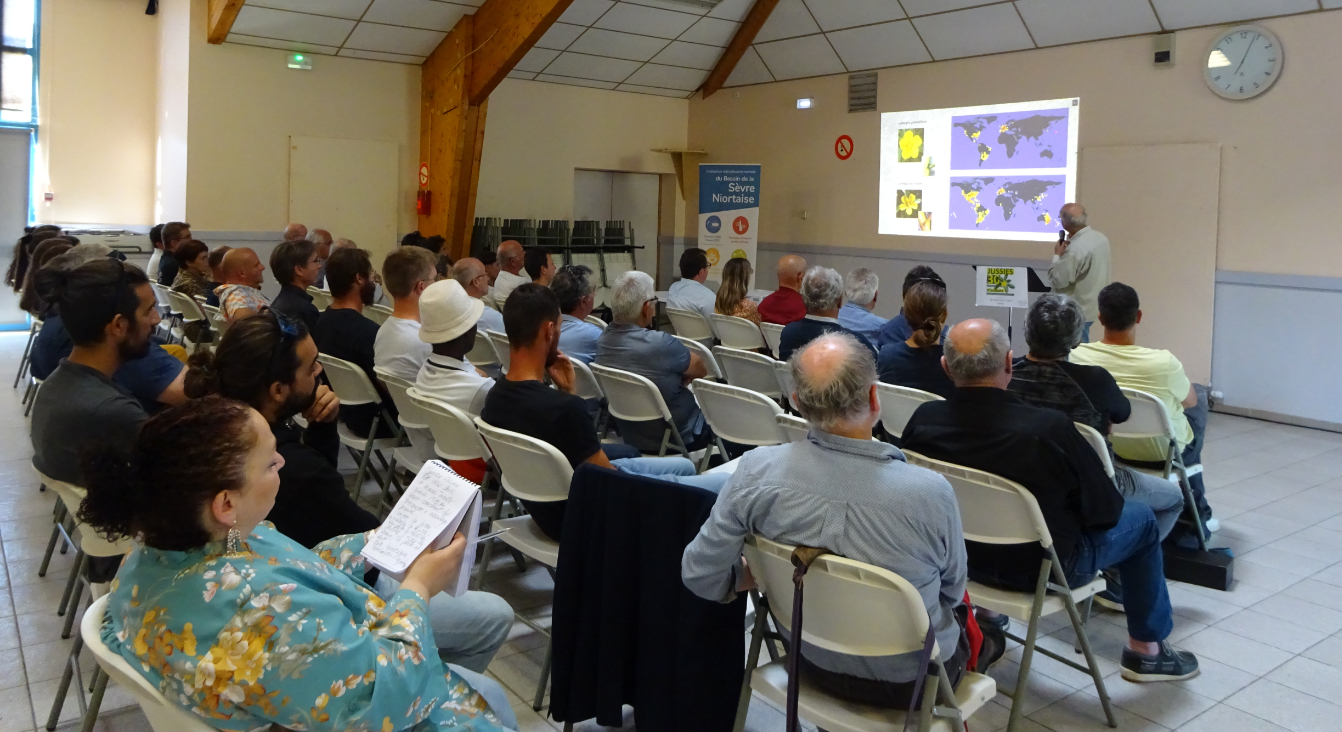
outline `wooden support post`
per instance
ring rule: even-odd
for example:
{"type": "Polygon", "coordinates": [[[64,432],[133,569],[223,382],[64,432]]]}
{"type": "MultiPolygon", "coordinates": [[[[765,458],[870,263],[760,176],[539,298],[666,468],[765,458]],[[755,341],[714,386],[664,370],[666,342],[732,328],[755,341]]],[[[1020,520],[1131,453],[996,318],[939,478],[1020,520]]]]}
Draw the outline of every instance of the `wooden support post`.
{"type": "Polygon", "coordinates": [[[723,86],[742,57],[753,42],[757,34],[769,17],[779,0],[755,0],[755,3],[717,63],[706,79],[701,89],[704,98],[708,98],[723,86]]]}
{"type": "Polygon", "coordinates": [[[244,0],[208,0],[208,28],[207,39],[209,44],[221,44],[225,41],[238,14],[244,3],[244,0]]]}

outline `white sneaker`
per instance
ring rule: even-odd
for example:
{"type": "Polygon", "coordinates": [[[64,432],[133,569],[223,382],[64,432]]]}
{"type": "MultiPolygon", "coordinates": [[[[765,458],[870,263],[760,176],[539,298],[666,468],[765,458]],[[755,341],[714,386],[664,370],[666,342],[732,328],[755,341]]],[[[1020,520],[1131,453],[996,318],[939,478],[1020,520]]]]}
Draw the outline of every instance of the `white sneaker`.
{"type": "Polygon", "coordinates": [[[1209,533],[1216,533],[1219,529],[1220,524],[1218,519],[1214,517],[1207,519],[1205,524],[1209,533]]]}

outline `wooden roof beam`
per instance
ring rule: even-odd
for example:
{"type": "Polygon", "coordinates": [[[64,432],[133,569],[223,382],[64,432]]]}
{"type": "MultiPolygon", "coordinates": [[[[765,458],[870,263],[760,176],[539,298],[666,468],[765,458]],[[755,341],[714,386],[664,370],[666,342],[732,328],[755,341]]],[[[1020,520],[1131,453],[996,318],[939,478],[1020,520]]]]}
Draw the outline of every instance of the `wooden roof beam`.
{"type": "Polygon", "coordinates": [[[756,0],[752,8],[714,68],[710,73],[701,88],[704,99],[721,89],[780,0],[756,0]]]}
{"type": "Polygon", "coordinates": [[[238,14],[244,3],[244,0],[208,0],[208,32],[207,39],[210,44],[221,44],[225,41],[238,14]]]}
{"type": "Polygon", "coordinates": [[[481,104],[569,6],[573,0],[488,0],[474,13],[473,52],[469,88],[469,102],[473,105],[481,104]]]}

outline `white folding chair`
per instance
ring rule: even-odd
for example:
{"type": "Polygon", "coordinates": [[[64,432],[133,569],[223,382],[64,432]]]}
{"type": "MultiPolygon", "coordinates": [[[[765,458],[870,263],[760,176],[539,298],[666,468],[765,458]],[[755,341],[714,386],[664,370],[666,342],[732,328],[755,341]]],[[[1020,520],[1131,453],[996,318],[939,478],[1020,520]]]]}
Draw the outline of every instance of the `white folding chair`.
{"type": "Polygon", "coordinates": [[[728,384],[760,393],[772,399],[781,401],[782,393],[775,370],[775,359],[760,353],[719,346],[713,349],[721,364],[728,384]]]}
{"type": "Polygon", "coordinates": [[[176,291],[168,290],[167,295],[174,309],[181,314],[181,342],[188,353],[193,353],[208,342],[204,341],[196,341],[186,336],[186,324],[200,322],[208,324],[209,318],[193,298],[176,291]]]}
{"type": "Polygon", "coordinates": [[[1114,478],[1115,472],[1113,464],[1106,441],[1100,433],[1088,425],[1077,422],[1075,426],[1078,431],[1086,440],[1099,457],[1104,467],[1106,473],[1110,478],[1114,478]]]}
{"type": "MultiPolygon", "coordinates": [[[[764,395],[742,388],[696,378],[690,388],[707,422],[713,430],[717,447],[725,462],[732,459],[723,443],[724,439],[734,443],[757,446],[778,445],[789,441],[787,435],[781,430],[775,418],[784,412],[774,400],[764,395]]],[[[706,450],[699,466],[700,471],[706,469],[712,450],[706,450]]]]}
{"type": "Polygon", "coordinates": [[[43,324],[42,320],[34,317],[30,326],[30,332],[20,363],[13,386],[16,389],[18,384],[28,372],[30,368],[30,359],[32,346],[43,324]]]}
{"type": "Polygon", "coordinates": [[[393,309],[388,306],[380,304],[374,304],[367,306],[364,310],[363,315],[380,326],[393,314],[393,309]]]}
{"type": "Polygon", "coordinates": [[[705,365],[708,372],[707,376],[715,380],[722,381],[724,377],[720,362],[716,358],[711,350],[700,341],[677,335],[673,336],[692,352],[698,354],[705,365]]]}
{"type": "Polygon", "coordinates": [[[590,367],[606,396],[609,413],[616,419],[632,422],[659,421],[663,424],[664,432],[657,456],[665,456],[669,447],[673,448],[689,459],[690,455],[671,414],[657,386],[647,378],[637,374],[593,363],[590,367]]]}
{"type": "Polygon", "coordinates": [[[1174,435],[1174,431],[1169,411],[1164,402],[1148,392],[1121,387],[1131,406],[1131,415],[1127,421],[1113,424],[1110,437],[1117,444],[1126,439],[1137,440],[1159,440],[1166,444],[1166,454],[1163,469],[1151,469],[1133,465],[1128,466],[1134,470],[1163,478],[1179,485],[1185,497],[1186,511],[1180,522],[1196,528],[1195,532],[1200,550],[1205,551],[1207,538],[1200,519],[1190,523],[1186,517],[1198,517],[1199,513],[1188,477],[1202,472],[1202,465],[1184,466],[1182,459],[1182,452],[1174,435]]]}
{"type": "Polygon", "coordinates": [[[574,382],[575,394],[585,400],[594,401],[598,404],[598,411],[594,422],[599,435],[604,433],[604,424],[607,413],[607,408],[605,396],[598,381],[588,365],[575,358],[570,360],[574,370],[575,384],[574,382]]]}
{"type": "Polygon", "coordinates": [[[761,323],[759,327],[771,354],[776,357],[780,352],[781,335],[785,326],[771,323],[761,323]]]}
{"type": "Polygon", "coordinates": [[[745,350],[758,350],[768,347],[759,327],[748,319],[714,313],[711,317],[711,326],[717,334],[723,346],[745,350]]]}
{"type": "Polygon", "coordinates": [[[219,342],[226,333],[230,326],[229,322],[218,307],[206,304],[201,304],[200,307],[203,313],[209,318],[211,325],[217,335],[214,344],[216,348],[219,342]]]}
{"type": "Polygon", "coordinates": [[[665,311],[672,324],[676,335],[702,342],[710,348],[713,344],[715,335],[711,325],[698,311],[667,307],[665,311]]]}
{"type": "Polygon", "coordinates": [[[150,282],[156,301],[164,316],[158,327],[167,333],[166,338],[170,342],[175,338],[180,338],[181,333],[177,326],[183,314],[176,309],[170,295],[171,289],[155,282],[150,282]]]}
{"type": "MultiPolygon", "coordinates": [[[[890,570],[835,555],[822,555],[812,563],[805,577],[803,640],[829,651],[864,657],[922,653],[930,622],[927,609],[916,587],[890,570]]],[[[754,628],[736,727],[742,730],[752,688],[769,701],[786,708],[789,678],[786,658],[756,668],[767,615],[772,615],[782,630],[793,627],[794,573],[791,557],[795,548],[754,535],[748,537],[743,552],[763,597],[756,609],[754,628]]],[[[996,695],[996,682],[990,677],[967,670],[954,690],[940,661],[942,650],[933,642],[933,663],[929,665],[916,727],[921,732],[963,732],[965,720],[996,695]]],[[[834,697],[803,676],[798,681],[798,716],[829,732],[894,732],[904,730],[907,712],[864,705],[834,697]]]]}
{"type": "MultiPolygon", "coordinates": [[[[474,422],[497,462],[502,474],[503,489],[509,494],[523,500],[540,503],[567,501],[573,470],[567,459],[550,444],[526,435],[496,428],[477,418],[474,422]]],[[[545,566],[553,578],[558,559],[559,543],[546,535],[529,515],[500,520],[491,525],[491,531],[504,530],[497,539],[545,566]]],[[[540,711],[551,670],[552,646],[547,643],[547,651],[532,708],[540,711]]],[[[519,614],[518,618],[548,638],[550,632],[519,614]]]]}
{"type": "Polygon", "coordinates": [[[477,329],[476,337],[472,348],[466,355],[466,360],[471,364],[484,370],[489,370],[485,367],[498,368],[500,364],[492,343],[483,330],[477,329]]]}
{"type": "MultiPolygon", "coordinates": [[[[496,360],[499,365],[502,372],[506,374],[510,361],[510,345],[506,334],[497,331],[487,330],[483,334],[490,344],[495,355],[496,360]]],[[[477,342],[481,335],[477,330],[477,342]]]]}
{"type": "Polygon", "coordinates": [[[585,322],[595,325],[604,331],[607,327],[608,324],[603,320],[595,315],[589,314],[584,318],[585,322]]]}
{"type": "Polygon", "coordinates": [[[112,651],[101,639],[101,630],[106,617],[109,596],[103,596],[94,602],[87,610],[81,622],[80,637],[76,644],[83,644],[90,649],[101,671],[95,685],[94,698],[99,704],[109,679],[128,691],[140,706],[154,732],[212,732],[215,728],[206,723],[198,716],[184,709],[163,695],[156,686],[146,679],[119,654],[112,651]]]}
{"type": "Polygon", "coordinates": [[[780,414],[775,417],[776,422],[784,431],[790,442],[806,442],[809,431],[809,424],[802,418],[794,415],[784,414],[780,414]]]}
{"type": "Polygon", "coordinates": [[[941,396],[917,389],[877,382],[877,395],[881,410],[881,422],[886,432],[894,438],[900,438],[907,423],[916,409],[925,402],[945,400],[941,396]]]}
{"type": "MultiPolygon", "coordinates": [[[[407,390],[413,387],[413,383],[394,374],[382,367],[375,367],[375,372],[390,394],[398,412],[397,421],[408,444],[393,448],[389,471],[394,474],[398,466],[416,475],[422,467],[425,457],[433,453],[433,438],[422,410],[408,397],[407,390]]],[[[389,511],[393,504],[393,499],[388,490],[383,492],[383,506],[389,511]]]]}
{"type": "Polygon", "coordinates": [[[363,370],[355,364],[326,354],[319,354],[318,359],[322,365],[332,388],[342,405],[352,406],[374,404],[378,406],[378,417],[369,425],[369,434],[365,437],[358,436],[341,421],[337,425],[338,438],[358,463],[352,494],[357,501],[361,493],[365,474],[371,472],[386,497],[393,486],[399,493],[402,489],[383,454],[392,452],[400,443],[400,429],[384,404],[381,395],[363,370]],[[375,454],[389,472],[385,480],[371,461],[371,457],[375,454]],[[393,433],[392,437],[378,438],[379,421],[385,422],[393,433]]]}
{"type": "Polygon", "coordinates": [[[779,361],[774,361],[773,365],[777,382],[781,393],[781,401],[785,407],[788,407],[795,411],[796,407],[792,400],[793,393],[795,388],[789,362],[779,361]]]}
{"type": "Polygon", "coordinates": [[[319,311],[323,311],[329,307],[333,300],[332,296],[328,290],[309,285],[306,292],[313,297],[313,304],[319,311]]]}
{"type": "Polygon", "coordinates": [[[1100,669],[1095,660],[1077,603],[1105,590],[1106,582],[1101,577],[1079,587],[1069,589],[1048,528],[1034,496],[1023,486],[990,473],[928,458],[912,451],[903,450],[907,463],[939,472],[952,485],[960,511],[964,538],[968,541],[998,545],[1039,543],[1044,553],[1034,593],[1005,590],[969,581],[968,590],[973,605],[1006,615],[1027,624],[1027,635],[1023,639],[1008,632],[1007,637],[1024,645],[1016,689],[1010,695],[1013,701],[1007,731],[1015,732],[1025,701],[1031,661],[1036,651],[1091,676],[1110,727],[1117,726],[1100,669]],[[1036,644],[1039,619],[1066,609],[1088,666],[1083,666],[1036,644]]]}

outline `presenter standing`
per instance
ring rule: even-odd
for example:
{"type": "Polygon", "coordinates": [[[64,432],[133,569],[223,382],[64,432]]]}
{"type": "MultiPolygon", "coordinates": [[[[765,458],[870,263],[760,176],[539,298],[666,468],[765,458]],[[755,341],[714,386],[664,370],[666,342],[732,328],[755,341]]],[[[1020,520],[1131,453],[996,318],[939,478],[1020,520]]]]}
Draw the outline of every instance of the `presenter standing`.
{"type": "Polygon", "coordinates": [[[1090,329],[1098,314],[1097,298],[1100,290],[1111,282],[1110,244],[1106,236],[1087,225],[1087,215],[1084,207],[1077,203],[1067,203],[1061,209],[1059,219],[1066,233],[1065,239],[1060,236],[1047,277],[1054,292],[1075,298],[1083,311],[1085,320],[1082,342],[1089,342],[1090,329]]]}

